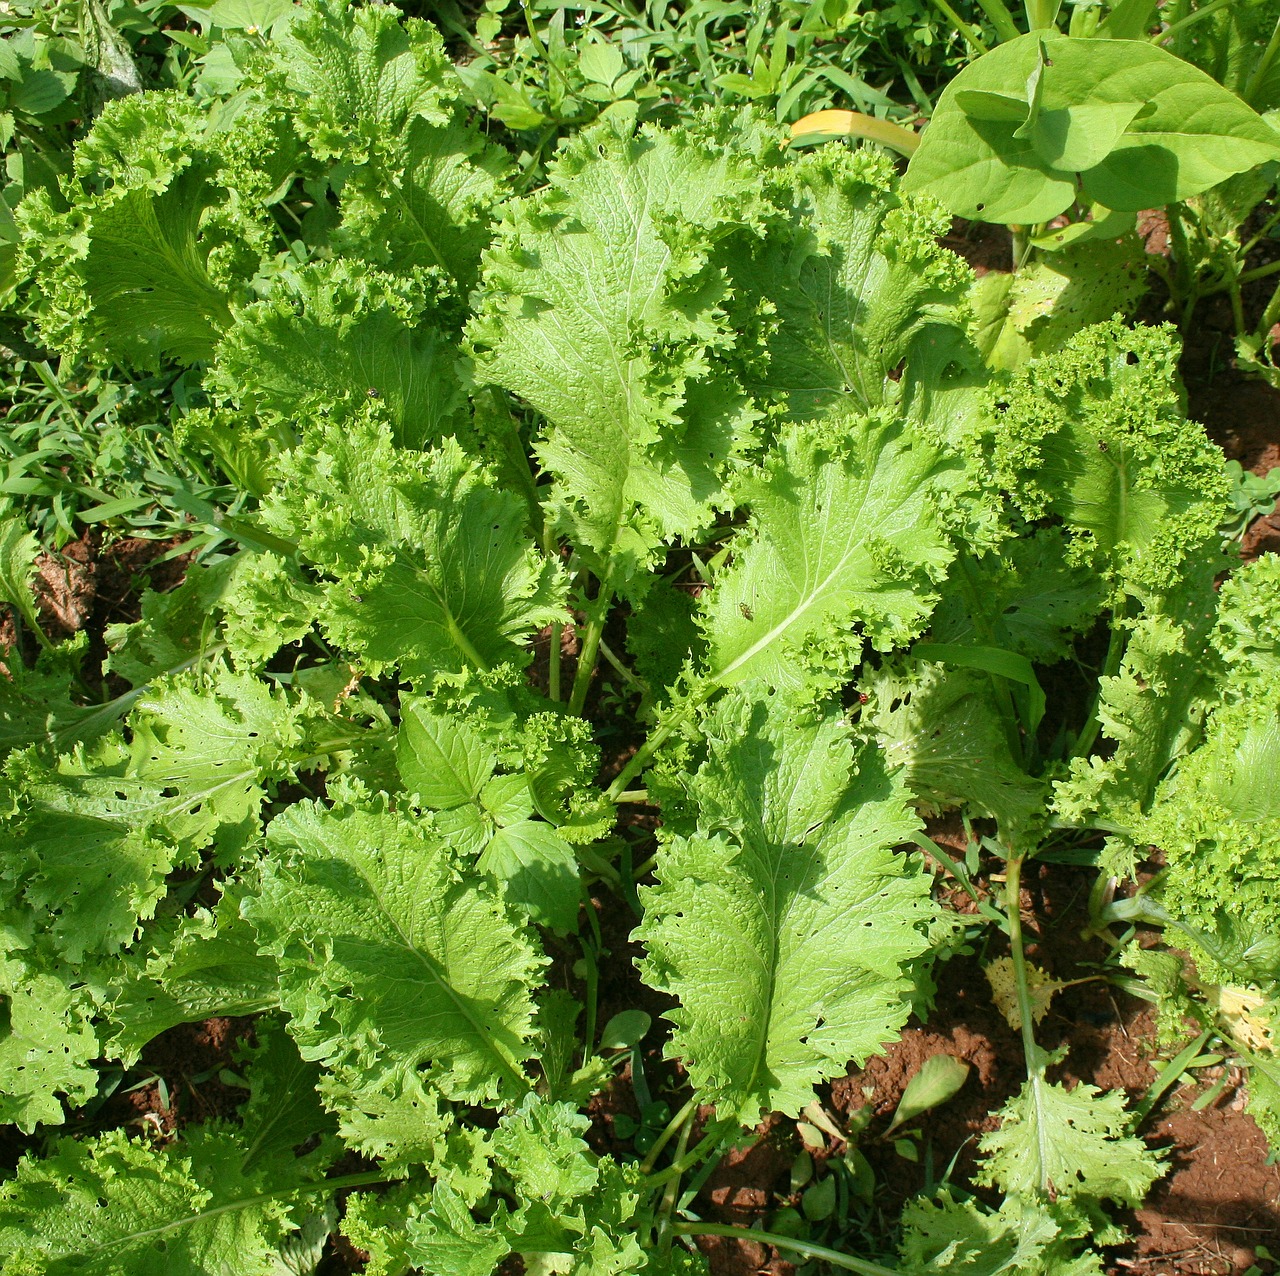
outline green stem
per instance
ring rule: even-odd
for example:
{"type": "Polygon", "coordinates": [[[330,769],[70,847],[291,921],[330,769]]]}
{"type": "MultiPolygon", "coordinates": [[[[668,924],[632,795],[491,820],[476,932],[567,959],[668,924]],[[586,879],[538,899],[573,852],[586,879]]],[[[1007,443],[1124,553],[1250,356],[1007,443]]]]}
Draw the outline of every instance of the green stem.
{"type": "Polygon", "coordinates": [[[650,1173],[659,1156],[667,1144],[678,1132],[691,1117],[696,1110],[696,1101],[691,1097],[672,1118],[651,1148],[641,1164],[640,1169],[643,1174],[650,1173]]]}
{"type": "Polygon", "coordinates": [[[1244,101],[1252,107],[1256,95],[1264,82],[1276,58],[1280,53],[1280,17],[1277,22],[1267,46],[1250,76],[1242,96],[1244,101]]]}
{"type": "Polygon", "coordinates": [[[1176,19],[1167,27],[1163,30],[1150,37],[1151,42],[1159,44],[1189,26],[1206,18],[1225,6],[1235,2],[1235,0],[1210,0],[1209,3],[1196,10],[1176,19]]]}
{"type": "Polygon", "coordinates": [[[719,1145],[722,1135],[721,1130],[717,1129],[704,1136],[691,1152],[684,1154],[678,1154],[677,1159],[662,1171],[646,1177],[646,1184],[651,1188],[668,1183],[673,1179],[677,1179],[700,1162],[719,1145]]]}
{"type": "Polygon", "coordinates": [[[680,1167],[688,1151],[688,1144],[697,1110],[693,1108],[681,1126],[673,1164],[664,1188],[662,1200],[659,1206],[656,1237],[660,1252],[669,1254],[671,1242],[671,1222],[679,1192],[680,1183],[684,1170],[680,1167]]]}
{"type": "Polygon", "coordinates": [[[1029,30],[1048,30],[1055,28],[1057,16],[1061,5],[1061,0],[1025,0],[1025,8],[1029,30]]]}
{"type": "Polygon", "coordinates": [[[1280,211],[1277,211],[1265,221],[1255,234],[1246,242],[1240,248],[1241,257],[1245,257],[1265,239],[1269,236],[1271,232],[1280,221],[1280,211]]]}
{"type": "Polygon", "coordinates": [[[939,9],[965,41],[980,54],[988,52],[988,47],[982,39],[973,33],[971,24],[965,22],[952,6],[945,0],[933,0],[934,5],[939,9]]]}
{"type": "Polygon", "coordinates": [[[446,623],[446,629],[451,639],[460,652],[481,672],[488,672],[490,667],[457,623],[448,607],[441,601],[446,623]]]}
{"type": "Polygon", "coordinates": [[[647,789],[643,788],[638,788],[619,794],[617,800],[618,804],[625,803],[636,803],[641,804],[650,802],[649,795],[647,789]]]}
{"type": "Polygon", "coordinates": [[[1033,1080],[1044,1072],[1043,1054],[1035,1044],[1033,1029],[1033,1008],[1027,975],[1020,910],[1020,884],[1023,859],[1022,855],[1014,855],[1006,861],[1005,897],[1012,961],[1015,975],[1019,1015],[1021,1022],[1021,1034],[1028,1075],[1033,1080]]]}
{"type": "Polygon", "coordinates": [[[1280,272],[1280,259],[1244,272],[1238,276],[1236,282],[1240,284],[1248,283],[1280,272]]]}
{"type": "Polygon", "coordinates": [[[979,5],[995,29],[1001,42],[1017,39],[1021,34],[1009,10],[1001,0],[978,0],[979,5]]]}
{"type": "Polygon", "coordinates": [[[570,715],[581,715],[599,654],[599,649],[610,603],[613,595],[610,573],[606,572],[605,576],[600,582],[597,596],[587,607],[587,624],[579,654],[578,664],[568,706],[570,715]]]}
{"type": "Polygon", "coordinates": [[[617,656],[601,638],[599,645],[600,653],[610,665],[628,684],[633,689],[644,695],[648,695],[648,688],[645,683],[623,664],[617,656]]]}
{"type": "Polygon", "coordinates": [[[630,781],[644,769],[657,751],[670,736],[690,715],[692,709],[686,709],[658,725],[617,776],[605,794],[606,800],[616,804],[627,789],[630,781]]]}
{"type": "Polygon", "coordinates": [[[703,1235],[724,1237],[768,1245],[824,1261],[834,1266],[868,1276],[900,1276],[899,1271],[865,1260],[854,1258],[827,1247],[764,1231],[719,1224],[690,1222],[673,1224],[671,1230],[674,1235],[698,1236],[703,1235]]]}

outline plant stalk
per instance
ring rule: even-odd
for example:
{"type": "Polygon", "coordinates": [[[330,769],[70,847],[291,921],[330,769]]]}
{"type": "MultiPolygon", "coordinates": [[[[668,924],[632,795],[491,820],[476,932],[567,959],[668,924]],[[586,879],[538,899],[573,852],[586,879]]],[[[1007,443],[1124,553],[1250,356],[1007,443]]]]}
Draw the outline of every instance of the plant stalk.
{"type": "Polygon", "coordinates": [[[578,664],[568,705],[569,714],[581,715],[599,655],[599,649],[610,603],[613,595],[610,574],[606,573],[605,577],[601,580],[596,598],[587,607],[587,623],[579,655],[578,664]]]}
{"type": "Polygon", "coordinates": [[[1022,855],[1013,855],[1006,862],[1005,902],[1009,925],[1011,956],[1014,969],[1022,1039],[1028,1075],[1033,1079],[1044,1072],[1043,1054],[1035,1043],[1033,1025],[1033,1008],[1026,968],[1020,907],[1021,871],[1024,860],[1022,855]]]}
{"type": "Polygon", "coordinates": [[[691,1097],[672,1118],[648,1152],[640,1166],[641,1173],[649,1174],[667,1144],[693,1115],[696,1110],[696,1101],[691,1097]]]}
{"type": "Polygon", "coordinates": [[[673,1224],[671,1230],[674,1235],[696,1236],[701,1235],[727,1237],[732,1239],[747,1240],[800,1254],[807,1258],[820,1259],[834,1266],[868,1276],[901,1276],[896,1270],[865,1260],[846,1255],[827,1247],[764,1231],[719,1224],[690,1222],[673,1224]]]}
{"type": "Polygon", "coordinates": [[[974,33],[970,24],[965,22],[947,0],[933,0],[934,5],[938,8],[952,25],[956,31],[977,53],[982,54],[988,52],[988,47],[982,39],[974,33]]]}
{"type": "Polygon", "coordinates": [[[1267,46],[1250,76],[1242,96],[1244,101],[1252,107],[1255,98],[1266,78],[1276,58],[1280,53],[1280,18],[1278,18],[1267,46]]]}

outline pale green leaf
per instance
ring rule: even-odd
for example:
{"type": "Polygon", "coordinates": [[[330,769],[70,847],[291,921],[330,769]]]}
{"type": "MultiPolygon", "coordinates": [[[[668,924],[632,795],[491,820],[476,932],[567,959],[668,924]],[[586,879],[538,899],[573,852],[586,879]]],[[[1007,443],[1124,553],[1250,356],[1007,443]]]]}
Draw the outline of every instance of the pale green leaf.
{"type": "Polygon", "coordinates": [[[298,1181],[297,1171],[282,1173],[278,1164],[270,1182],[246,1178],[240,1168],[243,1149],[238,1136],[224,1128],[215,1132],[199,1132],[187,1143],[163,1150],[129,1140],[117,1130],[93,1140],[64,1139],[48,1159],[23,1158],[13,1179],[0,1186],[0,1258],[8,1272],[38,1272],[46,1276],[173,1276],[177,1272],[230,1276],[264,1269],[290,1229],[287,1202],[267,1194],[298,1181]]]}
{"type": "Polygon", "coordinates": [[[991,677],[969,669],[947,669],[935,664],[919,664],[904,670],[890,663],[859,684],[871,700],[862,712],[892,767],[903,767],[903,782],[925,811],[932,814],[966,804],[974,813],[996,817],[1004,837],[1015,846],[1043,821],[1047,785],[1026,773],[1014,757],[991,677]]]}
{"type": "Polygon", "coordinates": [[[932,1199],[918,1198],[906,1204],[902,1218],[904,1232],[901,1247],[903,1276],[1095,1276],[1102,1276],[1101,1258],[1090,1250],[1080,1254],[1075,1240],[1080,1230],[1071,1216],[1059,1217],[1050,1203],[1029,1197],[1009,1196],[995,1213],[987,1211],[976,1199],[956,1200],[945,1187],[932,1199]]]}
{"type": "Polygon", "coordinates": [[[36,636],[43,634],[36,613],[31,583],[36,573],[36,561],[41,551],[38,540],[27,531],[24,520],[17,516],[9,516],[0,521],[0,602],[11,606],[36,636]]]}
{"type": "Polygon", "coordinates": [[[1153,1182],[1164,1173],[1160,1154],[1129,1133],[1122,1092],[1103,1092],[1082,1082],[1072,1090],[1050,1083],[1041,1074],[1032,1076],[1001,1111],[1001,1127],[983,1136],[979,1146],[984,1159],[978,1183],[997,1186],[1008,1195],[1048,1193],[1051,1198],[1080,1195],[1136,1207],[1142,1204],[1153,1182]]]}
{"type": "Polygon", "coordinates": [[[384,409],[397,445],[419,449],[457,431],[463,395],[457,372],[456,339],[433,323],[434,299],[361,262],[318,262],[275,277],[269,296],[238,311],[220,343],[206,385],[267,422],[293,422],[314,417],[341,419],[371,399],[384,409]]]}
{"type": "Polygon", "coordinates": [[[929,1057],[912,1077],[902,1095],[889,1127],[889,1131],[925,1112],[945,1103],[959,1091],[970,1073],[970,1065],[952,1054],[941,1053],[929,1057]]]}
{"type": "Polygon", "coordinates": [[[510,1175],[522,1199],[542,1201],[553,1211],[562,1212],[574,1201],[594,1191],[600,1178],[595,1160],[582,1136],[590,1128],[590,1120],[568,1103],[553,1103],[531,1093],[518,1108],[501,1119],[491,1139],[492,1154],[505,1173],[510,1175]]]}
{"type": "Polygon", "coordinates": [[[230,301],[257,266],[268,230],[250,195],[232,200],[223,184],[222,159],[208,147],[202,110],[184,95],[132,94],[108,105],[76,153],[77,174],[85,180],[71,212],[60,215],[42,192],[24,203],[20,216],[27,252],[34,254],[44,295],[40,321],[47,338],[66,348],[99,353],[145,370],[157,370],[168,358],[189,364],[208,360],[219,335],[230,319],[230,301]]]}
{"type": "Polygon", "coordinates": [[[735,280],[740,290],[768,297],[778,316],[767,342],[769,364],[747,384],[781,398],[794,416],[814,416],[836,404],[872,410],[897,393],[890,374],[913,375],[913,353],[933,340],[939,327],[960,327],[958,307],[971,275],[960,259],[937,244],[948,223],[931,207],[904,204],[895,192],[896,176],[891,159],[871,147],[855,152],[827,146],[794,159],[789,172],[794,188],[790,234],[772,234],[761,256],[735,263],[735,280]]]}
{"type": "Polygon", "coordinates": [[[558,835],[552,825],[540,821],[522,820],[496,830],[477,863],[477,868],[498,883],[505,883],[507,896],[511,902],[528,912],[532,919],[560,934],[577,931],[579,902],[583,899],[577,861],[573,848],[558,835]]]}
{"type": "Polygon", "coordinates": [[[536,451],[556,480],[552,501],[581,548],[624,559],[650,553],[658,540],[690,535],[706,523],[722,490],[722,471],[750,417],[739,389],[715,370],[711,354],[731,340],[720,305],[728,299],[722,273],[711,262],[712,245],[745,230],[760,216],[759,139],[730,115],[718,115],[684,130],[627,137],[604,125],[568,143],[551,167],[547,189],[510,207],[486,266],[484,307],[470,329],[480,376],[518,394],[549,421],[536,451]]]}
{"type": "Polygon", "coordinates": [[[389,1078],[429,1067],[429,1077],[448,1095],[466,1101],[518,1098],[529,1087],[523,1064],[532,1051],[533,988],[542,960],[529,933],[481,881],[457,876],[445,845],[419,822],[383,810],[333,809],[300,802],[272,821],[261,896],[244,904],[264,946],[281,964],[281,1002],[292,1018],[290,1028],[308,1058],[365,1072],[365,1085],[376,1090],[389,1078]]]}
{"type": "Polygon", "coordinates": [[[294,95],[292,111],[295,126],[318,158],[361,162],[404,136],[418,118],[440,126],[446,124],[457,89],[439,31],[416,18],[402,21],[398,11],[389,6],[355,7],[338,0],[317,0],[273,42],[275,68],[294,95]]]}
{"type": "Polygon", "coordinates": [[[342,249],[403,275],[421,267],[441,272],[464,300],[478,281],[481,255],[492,237],[495,208],[505,193],[511,159],[503,148],[486,143],[477,126],[455,119],[442,127],[416,115],[401,135],[383,139],[396,145],[385,151],[380,162],[358,166],[344,183],[340,202],[342,221],[333,238],[342,249]]]}
{"type": "Polygon", "coordinates": [[[1191,558],[1213,539],[1225,513],[1226,487],[1218,451],[1205,437],[1202,427],[1185,419],[1176,380],[1177,347],[1170,333],[1156,329],[1130,330],[1116,320],[1082,329],[1054,354],[1033,362],[1002,391],[993,430],[994,480],[1029,520],[1053,515],[1063,520],[1073,537],[1076,553],[1110,575],[1116,586],[1141,597],[1175,586],[1191,558]]]}
{"type": "Polygon", "coordinates": [[[841,671],[855,663],[864,635],[879,649],[905,642],[922,630],[936,597],[935,584],[952,554],[937,524],[930,488],[949,463],[900,425],[876,418],[836,417],[821,426],[790,427],[760,473],[745,479],[738,492],[740,503],[752,511],[750,528],[735,541],[733,565],[720,574],[703,607],[710,679],[728,686],[750,677],[766,678],[781,687],[794,687],[803,680],[806,660],[819,668],[826,657],[841,671]]]}
{"type": "Polygon", "coordinates": [[[63,1098],[74,1107],[91,1099],[97,1091],[97,1071],[91,1064],[102,1052],[92,1025],[93,1007],[85,989],[73,991],[64,980],[11,959],[0,977],[0,991],[7,999],[5,1028],[0,1034],[0,1118],[30,1135],[39,1124],[60,1124],[64,1121],[63,1098]]]}
{"type": "Polygon", "coordinates": [[[495,489],[487,473],[450,439],[426,455],[395,448],[384,425],[354,422],[319,434],[289,459],[283,484],[273,498],[267,515],[274,527],[300,540],[304,557],[337,580],[328,585],[321,622],[338,646],[356,655],[371,674],[397,664],[403,676],[414,680],[506,663],[525,664],[531,658],[523,643],[536,628],[562,618],[566,584],[560,565],[543,557],[525,531],[527,508],[520,498],[495,489]]]}
{"type": "Polygon", "coordinates": [[[777,698],[756,699],[736,691],[719,705],[707,723],[709,759],[689,784],[694,799],[708,798],[709,820],[692,836],[673,837],[659,852],[656,886],[640,890],[646,916],[637,934],[647,948],[643,970],[649,983],[678,997],[681,1005],[667,1016],[676,1027],[666,1052],[684,1063],[698,1098],[750,1126],[762,1111],[798,1112],[811,1100],[813,1085],[844,1071],[848,1059],[865,1060],[894,1036],[908,1014],[910,982],[903,969],[928,943],[921,927],[930,914],[926,881],[909,861],[894,856],[891,848],[911,836],[916,823],[874,746],[855,751],[848,731],[831,712],[820,717],[777,698]],[[762,790],[739,778],[766,769],[762,790]]]}
{"type": "Polygon", "coordinates": [[[277,974],[274,962],[259,954],[253,929],[238,914],[241,890],[231,887],[211,913],[202,910],[179,921],[171,935],[160,937],[148,932],[152,953],[143,970],[129,969],[116,982],[106,1014],[115,1031],[110,1041],[112,1054],[133,1067],[147,1042],[174,1025],[225,1015],[249,1015],[273,1008],[278,1004],[277,974]]]}
{"type": "Polygon", "coordinates": [[[416,794],[426,806],[442,811],[458,807],[475,799],[494,772],[497,759],[485,740],[461,717],[435,711],[429,700],[415,699],[402,703],[400,730],[397,739],[397,759],[401,778],[407,790],[416,794]]]}

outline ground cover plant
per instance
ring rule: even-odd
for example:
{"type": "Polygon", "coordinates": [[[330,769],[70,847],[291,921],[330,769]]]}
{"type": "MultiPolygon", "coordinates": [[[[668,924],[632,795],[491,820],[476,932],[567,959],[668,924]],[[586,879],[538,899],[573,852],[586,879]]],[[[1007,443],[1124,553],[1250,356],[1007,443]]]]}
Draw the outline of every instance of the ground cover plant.
{"type": "MultiPolygon", "coordinates": [[[[1280,575],[1274,554],[1245,563],[1228,551],[1269,488],[1235,476],[1186,410],[1174,327],[1130,325],[1097,302],[1014,275],[981,279],[941,242],[952,222],[933,185],[873,145],[789,149],[783,103],[708,102],[651,114],[592,27],[597,110],[507,122],[547,133],[507,147],[473,113],[481,69],[459,75],[438,29],[385,6],[194,5],[196,71],[175,54],[169,86],[107,103],[55,173],[14,199],[13,275],[34,366],[120,368],[135,403],[168,395],[150,461],[110,491],[52,464],[11,470],[10,497],[72,496],[90,515],[189,518],[200,551],[176,589],[144,593],[137,618],[89,640],[52,635],[31,587],[43,545],[74,526],[66,504],[11,506],[0,526],[0,592],[15,628],[0,692],[3,936],[0,1107],[22,1151],[0,1191],[3,1272],[311,1272],[346,1238],[370,1272],[703,1272],[711,1240],[743,1234],[699,1203],[704,1183],[774,1113],[800,1131],[792,1197],[750,1233],[818,1272],[1102,1272],[1169,1162],[1139,1126],[1187,1070],[1231,1063],[1256,1124],[1280,1147],[1280,1070],[1274,1051],[1280,731],[1280,575]],[[932,1012],[951,961],[980,950],[993,996],[1020,1043],[1022,1078],[982,1136],[968,1172],[938,1164],[894,1220],[872,1229],[876,1185],[858,1141],[872,1114],[832,1118],[829,1090],[932,1012]],[[1045,863],[1093,870],[1085,920],[1101,980],[1151,1001],[1168,1061],[1144,1097],[1067,1078],[1073,1060],[1041,1027],[1071,979],[1028,939],[1023,881],[1045,863]],[[167,1031],[226,1015],[253,1023],[218,1082],[232,1097],[214,1118],[162,1139],[96,1119],[167,1031]],[[963,823],[960,851],[929,834],[949,812],[963,823]]],[[[995,51],[1019,59],[1017,95],[957,81],[936,107],[1076,148],[1080,110],[1111,120],[1099,165],[1136,122],[1129,105],[1049,99],[1064,37],[1017,36],[995,51]]],[[[1271,182],[1272,126],[1206,74],[1189,81],[1243,142],[1222,176],[1271,182]]],[[[966,1083],[966,1066],[940,1053],[912,1081],[882,1142],[919,1157],[914,1130],[966,1083]]],[[[1063,185],[1040,160],[1023,166],[1038,191],[1063,185]]],[[[1058,211],[1091,225],[1075,186],[1058,211]]],[[[1210,198],[1191,182],[1154,202],[1210,198]]],[[[21,431],[66,418],[19,413],[21,431]]]]}

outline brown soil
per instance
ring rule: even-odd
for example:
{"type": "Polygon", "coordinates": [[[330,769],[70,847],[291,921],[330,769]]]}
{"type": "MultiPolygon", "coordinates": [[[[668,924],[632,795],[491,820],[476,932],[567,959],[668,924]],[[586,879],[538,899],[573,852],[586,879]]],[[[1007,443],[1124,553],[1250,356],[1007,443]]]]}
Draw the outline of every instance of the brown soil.
{"type": "MultiPolygon", "coordinates": [[[[83,665],[91,682],[105,655],[104,632],[109,625],[136,621],[141,615],[141,601],[144,588],[164,592],[177,586],[183,580],[192,555],[180,551],[182,536],[161,540],[127,537],[104,544],[100,531],[90,530],[55,553],[45,552],[38,557],[33,585],[40,624],[48,636],[57,641],[87,630],[90,651],[83,665]]],[[[7,607],[0,606],[0,652],[8,652],[17,642],[25,659],[34,660],[37,651],[34,635],[20,634],[7,607]]]]}

